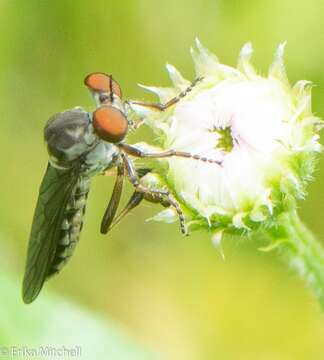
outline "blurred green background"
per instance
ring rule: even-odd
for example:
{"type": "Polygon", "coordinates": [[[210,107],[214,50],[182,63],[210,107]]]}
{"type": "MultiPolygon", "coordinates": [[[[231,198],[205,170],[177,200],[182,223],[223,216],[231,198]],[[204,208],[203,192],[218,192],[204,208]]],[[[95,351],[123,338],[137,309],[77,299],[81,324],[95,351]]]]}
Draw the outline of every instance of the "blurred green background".
{"type": "MultiPolygon", "coordinates": [[[[60,328],[53,332],[53,319],[62,319],[62,327],[70,326],[75,344],[85,346],[84,359],[145,359],[131,350],[129,354],[111,355],[108,350],[117,343],[112,338],[95,336],[96,332],[77,315],[58,311],[62,300],[90,316],[119,329],[128,338],[121,347],[128,347],[128,342],[139,344],[144,353],[160,354],[162,359],[289,360],[324,359],[324,322],[317,303],[301,281],[282,264],[276,253],[257,252],[260,242],[246,242],[229,239],[224,245],[226,260],[222,260],[206,234],[193,233],[188,239],[181,236],[177,226],[144,222],[160,208],[146,204],[137,209],[106,237],[99,234],[99,225],[113,185],[113,178],[103,177],[94,179],[88,204],[86,222],[80,243],[72,260],[60,275],[46,284],[39,299],[30,306],[23,305],[20,296],[20,282],[23,275],[26,247],[39,185],[46,166],[47,156],[42,137],[43,128],[48,117],[54,113],[79,105],[91,111],[94,107],[90,97],[83,85],[83,78],[88,72],[101,71],[112,73],[121,85],[126,98],[150,99],[148,95],[137,87],[137,83],[168,86],[168,79],[163,67],[167,61],[178,67],[191,80],[195,74],[188,50],[196,36],[226,64],[235,65],[240,48],[246,41],[252,41],[255,51],[254,63],[262,73],[266,73],[278,43],[287,40],[286,64],[291,83],[304,79],[314,81],[314,113],[324,117],[324,55],[323,0],[240,0],[166,0],[37,1],[0,0],[0,110],[1,114],[0,129],[1,198],[0,207],[0,307],[0,345],[64,344],[64,339],[54,339],[60,328]],[[44,305],[43,301],[55,293],[54,298],[44,305]]],[[[315,182],[309,187],[309,196],[300,206],[301,217],[324,242],[324,189],[323,185],[324,160],[319,163],[315,182]]],[[[144,129],[129,138],[130,142],[152,139],[152,134],[144,129]]]]}

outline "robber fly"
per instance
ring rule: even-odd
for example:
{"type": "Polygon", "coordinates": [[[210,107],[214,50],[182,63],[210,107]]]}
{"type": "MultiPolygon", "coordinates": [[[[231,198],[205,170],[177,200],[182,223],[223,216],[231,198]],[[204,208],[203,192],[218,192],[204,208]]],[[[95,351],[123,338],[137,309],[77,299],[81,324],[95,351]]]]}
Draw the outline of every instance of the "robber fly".
{"type": "Polygon", "coordinates": [[[186,234],[185,219],[179,205],[170,192],[164,189],[149,189],[141,184],[141,179],[151,169],[136,169],[130,157],[147,158],[161,158],[176,156],[218,163],[217,161],[173,149],[157,153],[145,152],[124,142],[131,124],[127,117],[127,112],[132,103],[149,107],[158,111],[164,111],[184,97],[200,79],[195,80],[190,87],[165,104],[137,102],[123,102],[120,85],[109,75],[102,73],[92,73],[85,78],[85,84],[93,95],[97,106],[94,112],[90,113],[79,107],[56,114],[49,119],[44,130],[44,136],[49,155],[49,161],[40,188],[32,225],[28,248],[23,288],[23,299],[25,303],[33,302],[41,290],[45,281],[60,271],[72,255],[82,229],[86,203],[92,177],[98,174],[103,174],[110,168],[117,167],[117,176],[111,197],[101,223],[101,233],[105,234],[124,216],[144,199],[174,208],[179,216],[181,231],[186,234]],[[119,215],[115,217],[120,200],[125,176],[129,179],[135,190],[129,201],[119,215]]]}

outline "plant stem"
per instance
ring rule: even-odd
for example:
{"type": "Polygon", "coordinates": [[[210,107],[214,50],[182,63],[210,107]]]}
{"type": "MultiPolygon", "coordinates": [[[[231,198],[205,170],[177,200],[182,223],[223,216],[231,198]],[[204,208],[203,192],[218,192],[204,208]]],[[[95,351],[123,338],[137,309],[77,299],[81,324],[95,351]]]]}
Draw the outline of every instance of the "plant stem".
{"type": "Polygon", "coordinates": [[[290,265],[307,283],[313,290],[318,300],[323,311],[324,311],[324,249],[311,232],[307,228],[300,219],[296,211],[294,210],[290,212],[282,214],[279,218],[279,227],[268,231],[273,240],[278,242],[278,247],[280,251],[288,261],[290,265]]]}

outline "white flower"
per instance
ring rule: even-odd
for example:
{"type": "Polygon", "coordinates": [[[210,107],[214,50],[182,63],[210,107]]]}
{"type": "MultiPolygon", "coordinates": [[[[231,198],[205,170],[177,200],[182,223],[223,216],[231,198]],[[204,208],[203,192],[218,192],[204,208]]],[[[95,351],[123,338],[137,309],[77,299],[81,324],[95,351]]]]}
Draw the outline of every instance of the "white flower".
{"type": "MultiPolygon", "coordinates": [[[[267,77],[258,75],[250,63],[252,48],[251,44],[246,44],[241,51],[237,69],[224,65],[196,40],[197,50],[191,50],[196,70],[196,76],[204,78],[190,92],[175,105],[164,112],[133,104],[132,108],[158,135],[157,143],[161,149],[176,149],[220,161],[222,165],[177,157],[172,157],[160,160],[155,170],[155,186],[158,178],[161,185],[170,188],[184,210],[190,226],[208,227],[220,235],[223,231],[241,233],[258,228],[260,224],[270,225],[277,215],[295,205],[295,199],[303,197],[306,182],[312,177],[314,154],[320,150],[318,131],[322,122],[311,113],[311,84],[306,81],[299,81],[292,89],[287,79],[283,62],[284,43],[279,46],[267,77]]],[[[144,87],[157,94],[163,103],[176,96],[190,85],[172,65],[166,65],[174,88],[144,87]]],[[[170,210],[162,212],[156,219],[170,222],[170,210]]]]}

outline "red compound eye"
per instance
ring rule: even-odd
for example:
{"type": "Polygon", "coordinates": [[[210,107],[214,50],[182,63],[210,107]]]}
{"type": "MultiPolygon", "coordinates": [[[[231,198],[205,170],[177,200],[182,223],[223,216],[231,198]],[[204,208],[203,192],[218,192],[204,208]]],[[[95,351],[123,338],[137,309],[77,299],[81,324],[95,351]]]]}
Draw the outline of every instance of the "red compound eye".
{"type": "Polygon", "coordinates": [[[122,98],[122,93],[121,89],[119,85],[111,76],[104,73],[96,72],[98,73],[92,73],[87,76],[84,81],[85,84],[91,91],[96,92],[108,93],[112,92],[118,96],[120,98],[122,98]]]}
{"type": "Polygon", "coordinates": [[[113,143],[117,143],[121,141],[126,136],[128,128],[128,122],[126,116],[119,110],[111,106],[102,106],[97,109],[93,114],[93,126],[95,131],[100,138],[106,141],[113,143]]]}

